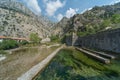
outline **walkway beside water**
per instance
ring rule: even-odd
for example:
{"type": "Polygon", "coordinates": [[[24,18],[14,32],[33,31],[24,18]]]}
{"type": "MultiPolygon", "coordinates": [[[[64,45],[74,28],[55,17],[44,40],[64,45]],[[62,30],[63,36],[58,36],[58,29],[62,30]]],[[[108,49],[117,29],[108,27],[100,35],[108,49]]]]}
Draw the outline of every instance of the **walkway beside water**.
{"type": "Polygon", "coordinates": [[[17,80],[31,80],[44,68],[52,59],[58,52],[60,50],[64,47],[62,46],[57,49],[55,51],[42,61],[41,62],[34,66],[28,71],[26,73],[19,77],[18,78],[17,80]]]}

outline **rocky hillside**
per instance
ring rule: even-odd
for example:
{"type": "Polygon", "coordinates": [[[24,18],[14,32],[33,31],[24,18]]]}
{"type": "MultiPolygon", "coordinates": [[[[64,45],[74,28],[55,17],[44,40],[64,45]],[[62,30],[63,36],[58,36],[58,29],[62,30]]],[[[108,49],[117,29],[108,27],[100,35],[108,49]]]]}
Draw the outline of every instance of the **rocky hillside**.
{"type": "Polygon", "coordinates": [[[118,28],[120,27],[120,3],[116,3],[118,4],[105,6],[100,7],[96,6],[92,9],[87,11],[82,14],[77,14],[70,18],[71,19],[64,18],[54,26],[54,31],[52,32],[56,33],[55,35],[63,36],[64,35],[67,33],[68,34],[72,34],[70,33],[74,32],[78,35],[81,36],[83,36],[91,34],[95,34],[95,33],[109,29],[113,29],[118,28]]]}
{"type": "Polygon", "coordinates": [[[50,30],[50,26],[54,26],[53,25],[49,20],[42,16],[37,16],[34,14],[27,8],[19,2],[16,2],[16,0],[0,0],[0,36],[18,37],[30,37],[28,36],[32,33],[35,33],[39,35],[39,37],[43,38],[44,37],[49,36],[51,35],[50,30]]]}
{"type": "Polygon", "coordinates": [[[67,27],[66,27],[68,24],[69,19],[65,17],[53,27],[53,32],[56,36],[56,34],[62,35],[64,31],[65,32],[67,31],[65,31],[67,27]]]}

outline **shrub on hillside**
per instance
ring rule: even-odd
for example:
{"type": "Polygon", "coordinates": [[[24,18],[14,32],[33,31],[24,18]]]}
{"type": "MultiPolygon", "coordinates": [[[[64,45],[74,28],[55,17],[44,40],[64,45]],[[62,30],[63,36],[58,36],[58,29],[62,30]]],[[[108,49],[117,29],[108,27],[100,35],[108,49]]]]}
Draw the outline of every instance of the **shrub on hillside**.
{"type": "Polygon", "coordinates": [[[111,21],[114,23],[119,23],[120,21],[120,14],[114,14],[112,17],[111,21]]]}

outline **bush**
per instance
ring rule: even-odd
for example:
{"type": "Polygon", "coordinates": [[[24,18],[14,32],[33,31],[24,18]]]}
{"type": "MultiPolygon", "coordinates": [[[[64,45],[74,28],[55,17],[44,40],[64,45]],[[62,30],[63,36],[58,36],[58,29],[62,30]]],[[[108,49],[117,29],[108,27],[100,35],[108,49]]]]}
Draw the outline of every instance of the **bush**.
{"type": "Polygon", "coordinates": [[[61,42],[61,43],[65,44],[63,43],[66,43],[66,38],[67,36],[66,35],[62,37],[61,42]]]}
{"type": "Polygon", "coordinates": [[[77,35],[82,37],[88,35],[88,34],[87,30],[86,32],[77,32],[77,35]]]}
{"type": "Polygon", "coordinates": [[[25,45],[29,43],[27,41],[23,41],[18,44],[20,45],[25,45]]]}
{"type": "Polygon", "coordinates": [[[106,29],[105,28],[110,26],[111,25],[111,21],[109,20],[105,20],[101,23],[100,30],[106,29]]]}
{"type": "Polygon", "coordinates": [[[111,21],[114,23],[119,23],[120,21],[120,14],[114,14],[112,17],[111,21]]]}
{"type": "Polygon", "coordinates": [[[52,42],[58,42],[60,40],[58,35],[54,35],[56,36],[51,36],[50,38],[52,42]]]}
{"type": "Polygon", "coordinates": [[[30,36],[30,41],[32,41],[34,43],[40,43],[40,39],[41,40],[38,35],[39,34],[33,33],[31,33],[30,36]]]}
{"type": "Polygon", "coordinates": [[[14,48],[18,47],[18,45],[17,41],[13,40],[3,40],[2,44],[1,42],[0,44],[0,48],[1,50],[5,50],[14,48]]]}

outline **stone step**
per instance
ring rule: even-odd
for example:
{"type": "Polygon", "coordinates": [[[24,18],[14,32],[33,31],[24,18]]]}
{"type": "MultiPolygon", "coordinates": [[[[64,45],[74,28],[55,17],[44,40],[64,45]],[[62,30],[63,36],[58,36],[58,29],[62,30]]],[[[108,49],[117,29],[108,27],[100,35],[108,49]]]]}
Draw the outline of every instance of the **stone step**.
{"type": "Polygon", "coordinates": [[[91,52],[85,50],[81,48],[76,47],[76,49],[92,57],[96,59],[97,60],[98,60],[103,63],[108,64],[110,63],[110,60],[106,58],[100,56],[96,54],[94,54],[91,52]]]}
{"type": "Polygon", "coordinates": [[[116,57],[112,55],[104,53],[105,52],[100,52],[96,51],[86,48],[81,48],[83,49],[91,52],[99,55],[110,59],[115,59],[116,57]]]}

